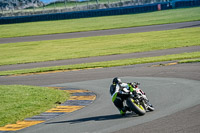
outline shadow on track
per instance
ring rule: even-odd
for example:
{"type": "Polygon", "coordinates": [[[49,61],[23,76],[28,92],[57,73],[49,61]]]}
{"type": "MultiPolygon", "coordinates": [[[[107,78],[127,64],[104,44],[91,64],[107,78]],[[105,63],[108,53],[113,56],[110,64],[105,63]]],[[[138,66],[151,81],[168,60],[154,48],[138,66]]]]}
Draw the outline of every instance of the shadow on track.
{"type": "Polygon", "coordinates": [[[138,115],[131,113],[126,114],[125,116],[121,116],[120,114],[107,115],[101,116],[90,117],[77,119],[65,121],[61,121],[53,122],[45,123],[48,124],[52,124],[67,123],[74,124],[79,123],[91,121],[103,121],[108,120],[121,119],[133,117],[137,117],[138,115]]]}

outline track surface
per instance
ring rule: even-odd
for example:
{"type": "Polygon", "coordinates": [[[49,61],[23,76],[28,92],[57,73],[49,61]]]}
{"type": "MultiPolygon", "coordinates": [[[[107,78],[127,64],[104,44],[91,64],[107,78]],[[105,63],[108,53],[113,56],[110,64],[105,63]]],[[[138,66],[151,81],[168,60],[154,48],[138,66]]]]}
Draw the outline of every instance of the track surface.
{"type": "MultiPolygon", "coordinates": [[[[96,101],[91,105],[85,108],[70,114],[68,114],[42,124],[27,128],[18,133],[37,133],[35,132],[45,133],[58,132],[56,133],[73,132],[79,133],[80,132],[97,132],[101,133],[112,132],[122,129],[127,128],[126,131],[131,131],[136,129],[140,132],[163,132],[163,128],[167,132],[176,132],[181,131],[185,132],[192,131],[190,132],[200,131],[199,121],[200,117],[199,113],[200,101],[199,97],[200,93],[199,87],[200,83],[199,81],[200,77],[200,63],[196,63],[192,64],[182,64],[169,66],[155,67],[148,67],[154,64],[146,64],[140,65],[98,69],[75,71],[41,75],[35,75],[15,77],[0,77],[0,84],[16,84],[39,85],[47,86],[51,84],[54,86],[64,86],[83,89],[88,89],[94,91],[97,95],[96,101]],[[141,82],[141,86],[147,94],[149,98],[156,108],[155,112],[148,113],[144,116],[140,117],[129,116],[124,118],[120,116],[116,108],[112,104],[109,94],[109,86],[113,77],[117,76],[122,77],[122,80],[129,82],[132,81],[137,81],[141,82]],[[196,105],[199,105],[194,108],[187,110],[182,113],[177,113],[174,117],[174,113],[196,105]],[[137,124],[142,124],[138,127],[144,126],[146,128],[137,128],[137,124]],[[187,128],[183,126],[187,124],[187,128]],[[187,80],[189,79],[195,79],[193,80],[187,80]],[[152,127],[152,121],[154,124],[152,127]],[[168,115],[168,117],[163,117],[168,115]],[[174,125],[170,124],[174,123],[174,125]]],[[[119,132],[124,132],[123,130],[119,132]]]]}
{"type": "Polygon", "coordinates": [[[181,64],[169,66],[155,67],[150,66],[160,63],[153,63],[149,64],[138,65],[96,69],[75,71],[54,73],[48,74],[34,75],[14,77],[10,77],[0,76],[0,84],[23,84],[28,85],[51,86],[65,86],[74,88],[87,89],[91,90],[97,94],[97,98],[95,102],[87,107],[72,113],[64,115],[53,120],[48,121],[44,123],[21,130],[19,133],[37,133],[35,132],[44,133],[58,133],[73,132],[77,133],[82,132],[86,133],[91,132],[96,133],[119,132],[117,133],[128,132],[193,132],[197,133],[200,132],[200,90],[199,88],[200,84],[200,63],[186,64],[181,64]],[[111,101],[109,94],[109,86],[112,80],[112,78],[117,76],[121,77],[123,81],[129,82],[133,81],[137,81],[141,83],[141,86],[146,93],[151,102],[155,105],[156,110],[141,117],[130,115],[126,117],[121,117],[111,101]]]}

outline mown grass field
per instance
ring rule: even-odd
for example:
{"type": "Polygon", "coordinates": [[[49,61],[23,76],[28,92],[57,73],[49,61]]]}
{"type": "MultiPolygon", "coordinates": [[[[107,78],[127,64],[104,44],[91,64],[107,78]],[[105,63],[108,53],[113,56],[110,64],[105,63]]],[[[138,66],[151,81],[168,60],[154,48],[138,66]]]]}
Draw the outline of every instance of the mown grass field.
{"type": "Polygon", "coordinates": [[[67,59],[88,57],[95,56],[100,56],[107,55],[128,53],[148,51],[163,49],[167,49],[171,48],[192,46],[196,45],[200,45],[200,27],[195,27],[197,28],[192,28],[182,29],[163,31],[159,31],[140,33],[127,34],[107,36],[93,37],[81,38],[69,39],[46,41],[29,42],[6,44],[0,44],[0,65],[5,65],[23,63],[38,62],[54,60],[58,60],[67,59]]]}
{"type": "Polygon", "coordinates": [[[0,111],[0,126],[5,126],[3,125],[14,123],[19,120],[24,120],[22,119],[27,118],[38,114],[42,112],[44,112],[51,108],[56,106],[56,102],[64,102],[69,96],[69,94],[63,91],[50,88],[42,87],[29,86],[15,85],[0,85],[0,106],[1,104],[0,111]]]}
{"type": "Polygon", "coordinates": [[[13,37],[25,36],[38,35],[50,34],[61,33],[77,32],[82,31],[101,30],[106,29],[120,28],[127,27],[132,27],[148,25],[164,24],[171,23],[200,20],[200,7],[195,7],[193,8],[186,8],[160,11],[148,13],[135,14],[125,15],[112,16],[100,17],[89,18],[79,19],[64,20],[56,21],[36,22],[30,23],[12,24],[4,25],[0,25],[0,38],[13,37]]]}

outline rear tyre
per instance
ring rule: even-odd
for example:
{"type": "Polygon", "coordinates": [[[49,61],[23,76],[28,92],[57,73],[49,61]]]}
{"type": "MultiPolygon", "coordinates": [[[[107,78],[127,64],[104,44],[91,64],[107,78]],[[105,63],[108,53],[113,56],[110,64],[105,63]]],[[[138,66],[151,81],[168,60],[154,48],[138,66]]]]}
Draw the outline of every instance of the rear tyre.
{"type": "Polygon", "coordinates": [[[132,98],[128,98],[126,102],[127,102],[127,104],[132,111],[141,116],[142,114],[143,116],[146,112],[145,108],[141,105],[136,103],[132,98]]]}

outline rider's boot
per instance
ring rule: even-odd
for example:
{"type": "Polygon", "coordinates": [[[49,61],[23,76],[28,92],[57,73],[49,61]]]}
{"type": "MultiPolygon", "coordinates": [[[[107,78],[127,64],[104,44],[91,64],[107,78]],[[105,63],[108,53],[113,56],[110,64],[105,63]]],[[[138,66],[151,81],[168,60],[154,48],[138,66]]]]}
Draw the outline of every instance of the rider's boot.
{"type": "Polygon", "coordinates": [[[127,106],[123,107],[120,111],[120,114],[123,116],[125,116],[127,111],[128,111],[128,107],[127,106]]]}
{"type": "Polygon", "coordinates": [[[127,115],[126,114],[126,110],[122,109],[121,111],[120,109],[120,114],[123,116],[127,115]]]}
{"type": "Polygon", "coordinates": [[[132,110],[128,107],[126,106],[120,110],[120,113],[122,116],[126,115],[127,110],[128,111],[130,111],[132,110]]]}

